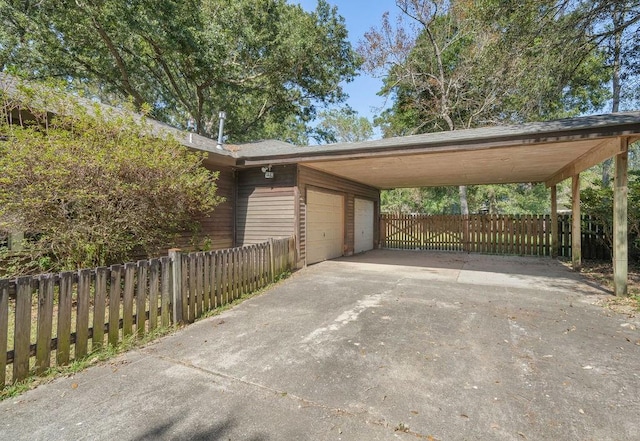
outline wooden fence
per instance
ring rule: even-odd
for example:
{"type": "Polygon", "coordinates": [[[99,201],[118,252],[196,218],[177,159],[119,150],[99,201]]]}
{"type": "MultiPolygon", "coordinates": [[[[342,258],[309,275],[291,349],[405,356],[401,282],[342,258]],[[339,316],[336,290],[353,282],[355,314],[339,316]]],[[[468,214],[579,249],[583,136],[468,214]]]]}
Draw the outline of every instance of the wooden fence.
{"type": "MultiPolygon", "coordinates": [[[[476,253],[546,256],[551,255],[551,215],[466,215],[424,215],[382,214],[380,225],[381,248],[478,252],[476,253]]],[[[604,229],[588,216],[582,216],[582,256],[586,259],[605,259],[609,257],[609,251],[605,244],[604,229]]],[[[558,215],[558,250],[560,256],[571,258],[571,222],[570,215],[558,215]]]]}
{"type": "Polygon", "coordinates": [[[83,357],[106,344],[113,345],[134,334],[141,336],[158,328],[178,323],[189,323],[208,311],[272,283],[281,274],[294,268],[296,262],[294,237],[238,248],[207,252],[185,253],[174,251],[167,257],[72,272],[20,277],[14,280],[0,279],[0,389],[8,382],[21,381],[32,373],[41,374],[51,366],[62,365],[83,357]]]}

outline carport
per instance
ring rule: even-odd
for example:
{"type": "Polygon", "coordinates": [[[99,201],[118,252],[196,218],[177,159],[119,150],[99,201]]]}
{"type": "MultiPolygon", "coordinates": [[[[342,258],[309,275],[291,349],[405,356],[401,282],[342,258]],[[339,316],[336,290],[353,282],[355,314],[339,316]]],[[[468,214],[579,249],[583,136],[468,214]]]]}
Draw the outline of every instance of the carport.
{"type": "MultiPolygon", "coordinates": [[[[626,295],[628,263],[627,236],[627,206],[628,146],[640,138],[640,111],[573,118],[547,122],[434,133],[355,143],[300,147],[278,145],[261,149],[241,148],[238,164],[248,167],[270,165],[297,164],[379,189],[410,187],[526,183],[543,183],[550,189],[552,229],[557,229],[557,184],[567,179],[572,179],[572,232],[573,267],[578,270],[581,265],[580,240],[580,172],[611,158],[615,160],[614,191],[614,278],[616,295],[626,295]]],[[[557,232],[552,230],[552,241],[556,240],[557,232]]]]}

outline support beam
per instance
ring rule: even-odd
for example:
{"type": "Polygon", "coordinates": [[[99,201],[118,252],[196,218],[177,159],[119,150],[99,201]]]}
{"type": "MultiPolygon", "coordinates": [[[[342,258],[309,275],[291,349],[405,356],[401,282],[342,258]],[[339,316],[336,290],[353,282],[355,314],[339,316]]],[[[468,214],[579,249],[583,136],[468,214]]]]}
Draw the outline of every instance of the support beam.
{"type": "Polygon", "coordinates": [[[559,253],[558,232],[558,225],[557,202],[557,186],[553,185],[550,190],[551,190],[551,254],[550,252],[552,258],[557,258],[559,253]]]}
{"type": "Polygon", "coordinates": [[[579,271],[581,268],[581,221],[580,198],[580,175],[577,174],[572,177],[572,227],[571,231],[572,241],[572,265],[574,270],[579,271]]]}
{"type": "Polygon", "coordinates": [[[617,138],[612,138],[602,142],[569,164],[564,167],[545,182],[546,187],[551,187],[570,177],[576,176],[583,171],[608,159],[620,153],[622,149],[617,138]]]}
{"type": "Polygon", "coordinates": [[[625,139],[621,139],[622,152],[615,157],[614,191],[613,210],[613,261],[614,283],[614,292],[616,296],[627,296],[628,276],[628,227],[627,223],[628,211],[628,141],[625,139]]]}

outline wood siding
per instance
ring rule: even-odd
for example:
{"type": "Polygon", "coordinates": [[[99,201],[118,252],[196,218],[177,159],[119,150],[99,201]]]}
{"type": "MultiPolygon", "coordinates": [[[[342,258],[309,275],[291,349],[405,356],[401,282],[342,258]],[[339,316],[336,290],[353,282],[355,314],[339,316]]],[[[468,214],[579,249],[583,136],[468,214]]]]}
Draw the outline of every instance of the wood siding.
{"type": "Polygon", "coordinates": [[[344,255],[352,255],[354,251],[354,204],[355,197],[374,201],[374,228],[375,236],[373,244],[377,244],[379,227],[378,223],[379,203],[380,193],[378,189],[332,175],[304,166],[298,166],[298,184],[299,192],[298,203],[299,207],[298,246],[299,265],[304,264],[306,257],[306,217],[307,189],[329,191],[345,195],[344,255]]]}
{"type": "Polygon", "coordinates": [[[236,207],[236,241],[238,245],[247,245],[263,242],[271,238],[288,237],[294,234],[296,222],[295,196],[296,167],[292,166],[272,167],[273,178],[267,179],[260,168],[249,169],[238,172],[238,185],[236,207]]]}

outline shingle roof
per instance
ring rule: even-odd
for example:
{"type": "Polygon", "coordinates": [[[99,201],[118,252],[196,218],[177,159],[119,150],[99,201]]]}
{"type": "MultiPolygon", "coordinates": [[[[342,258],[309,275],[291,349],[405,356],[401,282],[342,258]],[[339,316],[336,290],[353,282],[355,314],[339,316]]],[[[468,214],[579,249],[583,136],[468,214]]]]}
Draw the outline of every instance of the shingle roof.
{"type": "Polygon", "coordinates": [[[354,143],[343,143],[302,147],[276,141],[264,141],[259,143],[243,144],[238,146],[237,157],[249,159],[273,159],[296,156],[310,157],[315,156],[328,156],[339,154],[371,152],[389,152],[399,149],[451,147],[462,147],[487,141],[491,142],[525,140],[529,142],[547,142],[569,137],[574,138],[602,136],[612,136],[637,133],[640,126],[640,112],[627,112],[623,113],[594,115],[543,122],[539,122],[516,125],[497,126],[390,138],[354,143]]]}

